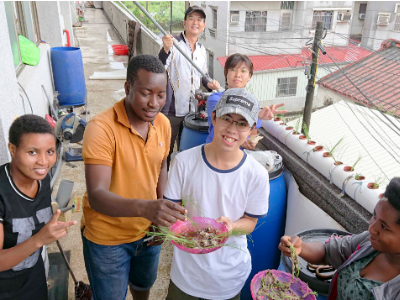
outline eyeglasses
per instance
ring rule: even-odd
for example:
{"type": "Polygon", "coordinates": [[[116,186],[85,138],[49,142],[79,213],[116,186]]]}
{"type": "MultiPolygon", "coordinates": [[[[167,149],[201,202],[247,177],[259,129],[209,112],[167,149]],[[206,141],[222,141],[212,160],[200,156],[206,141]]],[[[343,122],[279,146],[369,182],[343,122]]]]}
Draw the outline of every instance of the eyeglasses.
{"type": "Polygon", "coordinates": [[[219,118],[220,122],[220,124],[224,127],[229,127],[234,123],[236,123],[236,127],[238,131],[243,132],[244,132],[250,129],[251,128],[248,123],[249,122],[243,121],[237,121],[231,120],[233,119],[228,116],[224,115],[219,118]]]}

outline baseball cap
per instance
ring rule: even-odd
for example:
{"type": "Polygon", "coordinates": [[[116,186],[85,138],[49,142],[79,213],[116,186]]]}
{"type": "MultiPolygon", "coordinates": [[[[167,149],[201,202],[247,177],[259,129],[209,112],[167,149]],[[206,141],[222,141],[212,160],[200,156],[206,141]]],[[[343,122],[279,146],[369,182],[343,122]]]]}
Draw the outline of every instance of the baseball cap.
{"type": "Polygon", "coordinates": [[[259,107],[259,102],[251,93],[246,90],[242,88],[232,88],[225,91],[218,102],[214,110],[216,111],[216,115],[219,119],[222,115],[233,113],[238,114],[244,117],[250,126],[252,126],[257,123],[258,119],[259,107]]]}
{"type": "Polygon", "coordinates": [[[195,6],[190,6],[186,11],[185,13],[184,20],[186,20],[188,15],[189,15],[194,12],[199,12],[204,18],[205,19],[206,19],[206,15],[204,11],[200,6],[194,5],[195,6]]]}

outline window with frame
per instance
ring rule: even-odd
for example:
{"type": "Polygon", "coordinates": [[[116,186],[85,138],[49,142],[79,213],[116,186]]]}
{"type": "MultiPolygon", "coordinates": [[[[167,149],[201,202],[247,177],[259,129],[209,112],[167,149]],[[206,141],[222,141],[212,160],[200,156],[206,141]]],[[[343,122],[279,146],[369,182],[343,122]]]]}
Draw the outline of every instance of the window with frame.
{"type": "Polygon", "coordinates": [[[364,4],[360,4],[359,11],[360,15],[361,13],[365,14],[366,12],[367,5],[365,2],[364,4]]]}
{"type": "Polygon", "coordinates": [[[267,11],[246,11],[245,30],[245,31],[249,32],[253,31],[254,32],[259,32],[266,31],[267,17],[267,11]]]}
{"type": "Polygon", "coordinates": [[[400,13],[399,11],[396,15],[395,20],[394,31],[400,32],[400,13]]]}
{"type": "Polygon", "coordinates": [[[277,85],[277,90],[276,97],[296,96],[297,86],[297,77],[291,77],[287,78],[278,78],[277,85]]]}
{"type": "Polygon", "coordinates": [[[213,23],[213,28],[216,29],[217,29],[217,9],[212,9],[213,23]]]}
{"type": "Polygon", "coordinates": [[[240,19],[238,18],[240,18],[239,11],[230,11],[230,23],[234,23],[234,24],[238,23],[240,19]]]}
{"type": "Polygon", "coordinates": [[[281,14],[281,20],[279,25],[279,30],[283,31],[290,30],[292,15],[291,11],[282,11],[281,14]]]}
{"type": "Polygon", "coordinates": [[[332,10],[329,10],[325,11],[315,11],[313,12],[313,16],[312,27],[316,29],[317,21],[323,21],[324,23],[324,28],[329,29],[331,29],[332,25],[333,16],[333,12],[332,10]]]}
{"type": "Polygon", "coordinates": [[[28,1],[4,1],[8,30],[12,52],[14,65],[16,69],[20,66],[22,61],[21,59],[18,36],[20,35],[25,37],[34,43],[38,45],[41,41],[40,36],[39,26],[37,14],[36,3],[28,1]]]}
{"type": "Polygon", "coordinates": [[[294,1],[281,1],[281,10],[293,10],[294,8],[294,1]]]}
{"type": "Polygon", "coordinates": [[[208,50],[207,49],[208,53],[208,75],[211,77],[209,78],[214,78],[213,73],[214,53],[208,50]]]}

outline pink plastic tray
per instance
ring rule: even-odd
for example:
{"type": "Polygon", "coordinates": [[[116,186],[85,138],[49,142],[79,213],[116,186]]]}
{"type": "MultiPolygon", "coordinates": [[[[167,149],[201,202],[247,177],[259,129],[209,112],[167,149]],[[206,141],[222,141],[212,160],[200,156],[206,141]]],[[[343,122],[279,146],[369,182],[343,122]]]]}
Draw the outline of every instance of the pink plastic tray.
{"type": "MultiPolygon", "coordinates": [[[[210,226],[215,229],[217,229],[223,233],[229,232],[228,231],[227,227],[222,223],[217,222],[213,219],[202,217],[194,217],[190,219],[197,225],[200,230],[204,229],[210,226]]],[[[171,232],[178,234],[181,234],[198,230],[192,223],[188,220],[184,222],[179,220],[177,223],[173,224],[170,228],[171,232]]],[[[217,250],[222,247],[207,248],[201,249],[194,249],[188,248],[178,244],[172,240],[171,242],[179,249],[185,252],[193,254],[204,254],[212,252],[217,250]]],[[[228,238],[227,236],[220,244],[224,244],[228,238]]]]}
{"type": "MultiPolygon", "coordinates": [[[[261,286],[261,280],[265,275],[268,270],[264,270],[256,274],[253,278],[250,285],[252,298],[255,300],[257,299],[257,294],[261,286]]],[[[304,282],[297,278],[296,278],[294,282],[290,285],[290,290],[300,297],[304,295],[306,291],[310,291],[310,288],[304,282]]],[[[282,282],[292,282],[292,275],[288,273],[282,271],[276,270],[270,270],[277,279],[282,282]]],[[[316,300],[316,296],[311,294],[306,296],[303,300],[316,300]]],[[[268,299],[265,295],[263,299],[268,299]]]]}

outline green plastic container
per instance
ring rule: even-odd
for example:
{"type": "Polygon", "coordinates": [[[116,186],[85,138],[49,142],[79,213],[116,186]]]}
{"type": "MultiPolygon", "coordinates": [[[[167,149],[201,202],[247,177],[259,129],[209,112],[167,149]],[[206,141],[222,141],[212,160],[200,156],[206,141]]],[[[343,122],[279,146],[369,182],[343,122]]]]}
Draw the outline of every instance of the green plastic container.
{"type": "Polygon", "coordinates": [[[38,64],[40,60],[40,49],[32,42],[28,39],[21,35],[19,35],[19,43],[22,61],[23,63],[34,66],[38,64]]]}

